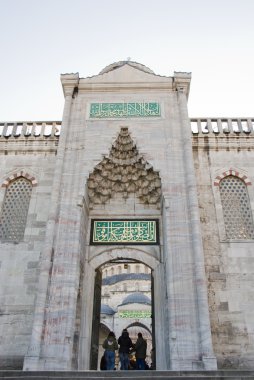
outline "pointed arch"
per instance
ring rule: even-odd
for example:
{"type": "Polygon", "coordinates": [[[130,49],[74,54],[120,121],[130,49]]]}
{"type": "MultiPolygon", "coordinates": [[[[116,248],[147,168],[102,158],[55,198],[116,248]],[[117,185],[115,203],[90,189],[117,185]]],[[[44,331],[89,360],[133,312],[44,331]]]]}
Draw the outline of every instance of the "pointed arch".
{"type": "Polygon", "coordinates": [[[220,180],[219,185],[219,189],[224,220],[225,231],[227,239],[254,239],[254,228],[252,211],[249,197],[248,193],[247,188],[248,183],[238,176],[230,174],[226,176],[220,180]]]}
{"type": "Polygon", "coordinates": [[[152,335],[152,331],[149,328],[149,327],[142,323],[137,321],[136,321],[132,323],[131,323],[126,327],[127,329],[133,327],[140,327],[148,331],[148,333],[152,335]]]}
{"type": "Polygon", "coordinates": [[[5,187],[5,188],[9,186],[11,182],[20,177],[23,177],[29,181],[30,181],[32,186],[34,187],[38,185],[38,183],[34,176],[30,174],[27,171],[23,170],[19,170],[21,171],[18,171],[5,178],[1,185],[1,187],[5,187]]]}
{"type": "Polygon", "coordinates": [[[100,322],[100,329],[106,333],[104,334],[108,334],[110,332],[110,328],[107,326],[105,322],[100,322]]]}
{"type": "Polygon", "coordinates": [[[28,211],[31,197],[34,178],[32,176],[32,180],[26,176],[20,175],[21,172],[9,177],[5,182],[4,186],[6,189],[3,203],[0,218],[0,239],[4,242],[9,242],[18,243],[23,240],[26,226],[28,211]]]}
{"type": "Polygon", "coordinates": [[[239,170],[231,168],[228,170],[223,172],[219,175],[217,175],[214,181],[214,186],[219,186],[221,180],[226,177],[231,176],[235,176],[239,178],[244,182],[246,186],[248,186],[252,184],[249,178],[244,173],[239,170]]]}

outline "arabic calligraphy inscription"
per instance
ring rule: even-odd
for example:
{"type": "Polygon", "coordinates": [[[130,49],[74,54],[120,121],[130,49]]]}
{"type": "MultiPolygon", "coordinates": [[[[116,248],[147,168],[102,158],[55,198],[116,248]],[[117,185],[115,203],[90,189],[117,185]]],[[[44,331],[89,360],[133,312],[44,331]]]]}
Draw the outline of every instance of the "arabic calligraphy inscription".
{"type": "Polygon", "coordinates": [[[156,102],[132,102],[130,103],[91,103],[90,108],[90,118],[120,118],[141,117],[157,117],[161,116],[161,111],[160,104],[156,102]]]}
{"type": "Polygon", "coordinates": [[[141,310],[137,311],[133,310],[126,310],[118,312],[119,317],[122,318],[138,318],[136,319],[145,318],[151,318],[151,310],[141,310]]]}
{"type": "Polygon", "coordinates": [[[91,244],[158,244],[158,220],[115,220],[111,221],[107,220],[92,220],[92,225],[91,244]]]}

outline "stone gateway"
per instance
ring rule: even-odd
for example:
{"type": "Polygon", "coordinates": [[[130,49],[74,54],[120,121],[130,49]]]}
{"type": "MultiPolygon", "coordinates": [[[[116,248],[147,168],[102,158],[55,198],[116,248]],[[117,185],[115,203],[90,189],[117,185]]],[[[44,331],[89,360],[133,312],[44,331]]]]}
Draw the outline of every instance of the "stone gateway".
{"type": "Polygon", "coordinates": [[[218,118],[189,119],[187,106],[191,77],[189,73],[175,72],[173,77],[159,76],[142,64],[122,61],[110,65],[93,77],[80,78],[78,74],[61,74],[65,102],[62,121],[46,122],[0,122],[0,207],[0,368],[32,370],[84,370],[97,369],[100,358],[99,344],[102,325],[107,330],[115,317],[115,328],[120,327],[140,328],[150,336],[153,364],[157,370],[214,370],[218,368],[252,369],[254,359],[254,227],[253,222],[254,200],[254,175],[253,160],[254,118],[218,118]],[[102,303],[108,299],[106,287],[116,296],[115,307],[102,303]],[[127,293],[127,281],[133,288],[133,294],[127,293]],[[134,282],[141,279],[144,285],[142,289],[134,282]],[[129,267],[138,268],[136,273],[127,272],[129,267]],[[148,278],[151,284],[150,290],[146,289],[148,278]],[[126,296],[120,302],[120,291],[126,296]]]}

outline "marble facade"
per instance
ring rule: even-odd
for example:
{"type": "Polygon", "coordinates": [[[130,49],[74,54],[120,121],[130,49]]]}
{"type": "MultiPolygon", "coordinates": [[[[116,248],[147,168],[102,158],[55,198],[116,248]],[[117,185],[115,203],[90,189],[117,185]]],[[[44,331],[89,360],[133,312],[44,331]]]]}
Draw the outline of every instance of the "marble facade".
{"type": "Polygon", "coordinates": [[[220,195],[220,181],[228,176],[236,176],[246,185],[252,211],[254,206],[252,151],[253,135],[253,119],[236,120],[228,119],[189,119],[187,106],[191,77],[189,73],[176,73],[171,77],[158,76],[145,66],[134,62],[118,62],[107,67],[99,74],[89,78],[79,78],[79,74],[65,74],[61,76],[65,102],[62,123],[4,123],[0,136],[1,175],[0,204],[4,204],[9,184],[21,176],[33,184],[23,241],[12,241],[2,235],[0,247],[1,314],[0,319],[0,357],[3,368],[23,368],[27,370],[88,370],[96,350],[95,338],[96,306],[96,294],[100,292],[100,268],[113,261],[130,260],[142,263],[151,269],[153,281],[153,337],[156,350],[156,368],[162,370],[217,369],[217,364],[222,368],[251,368],[254,354],[253,335],[253,238],[228,239],[225,224],[220,195]],[[159,238],[157,244],[126,244],[91,244],[91,226],[94,219],[157,220],[159,238]]]}

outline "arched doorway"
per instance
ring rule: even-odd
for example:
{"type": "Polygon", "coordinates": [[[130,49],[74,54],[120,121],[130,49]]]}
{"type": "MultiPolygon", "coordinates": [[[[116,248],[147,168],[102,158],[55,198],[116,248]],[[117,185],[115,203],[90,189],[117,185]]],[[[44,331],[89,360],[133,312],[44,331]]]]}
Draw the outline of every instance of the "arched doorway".
{"type": "MultiPolygon", "coordinates": [[[[97,314],[97,327],[100,323],[100,308],[101,300],[99,296],[99,302],[95,302],[94,295],[96,287],[101,295],[101,286],[102,276],[99,281],[98,272],[101,276],[100,268],[112,260],[127,260],[138,261],[151,269],[152,291],[155,296],[151,298],[152,302],[153,316],[152,321],[154,328],[152,329],[157,361],[155,366],[160,369],[166,368],[168,359],[169,361],[168,349],[165,345],[166,327],[164,321],[166,310],[165,308],[166,302],[164,266],[161,260],[161,246],[149,246],[129,247],[123,246],[113,247],[91,246],[87,246],[88,254],[87,252],[88,259],[84,263],[83,271],[80,287],[82,296],[79,333],[78,370],[88,370],[91,368],[92,342],[92,337],[97,339],[95,345],[98,357],[98,337],[95,336],[93,328],[94,323],[93,316],[97,314]],[[97,313],[94,313],[94,307],[97,303],[97,313]]],[[[98,362],[97,357],[93,365],[97,370],[98,362]]]]}
{"type": "MultiPolygon", "coordinates": [[[[154,324],[152,320],[152,301],[153,297],[152,278],[152,272],[150,267],[137,260],[120,258],[112,260],[96,269],[94,292],[93,319],[91,342],[90,369],[94,370],[99,368],[100,359],[104,351],[102,345],[105,338],[110,330],[114,332],[117,339],[121,334],[123,329],[127,328],[134,344],[136,342],[138,332],[143,332],[148,344],[147,355],[148,353],[149,364],[151,364],[151,352],[153,345],[153,336],[154,324]]],[[[116,368],[117,370],[119,361],[117,355],[116,362],[116,368]]]]}

